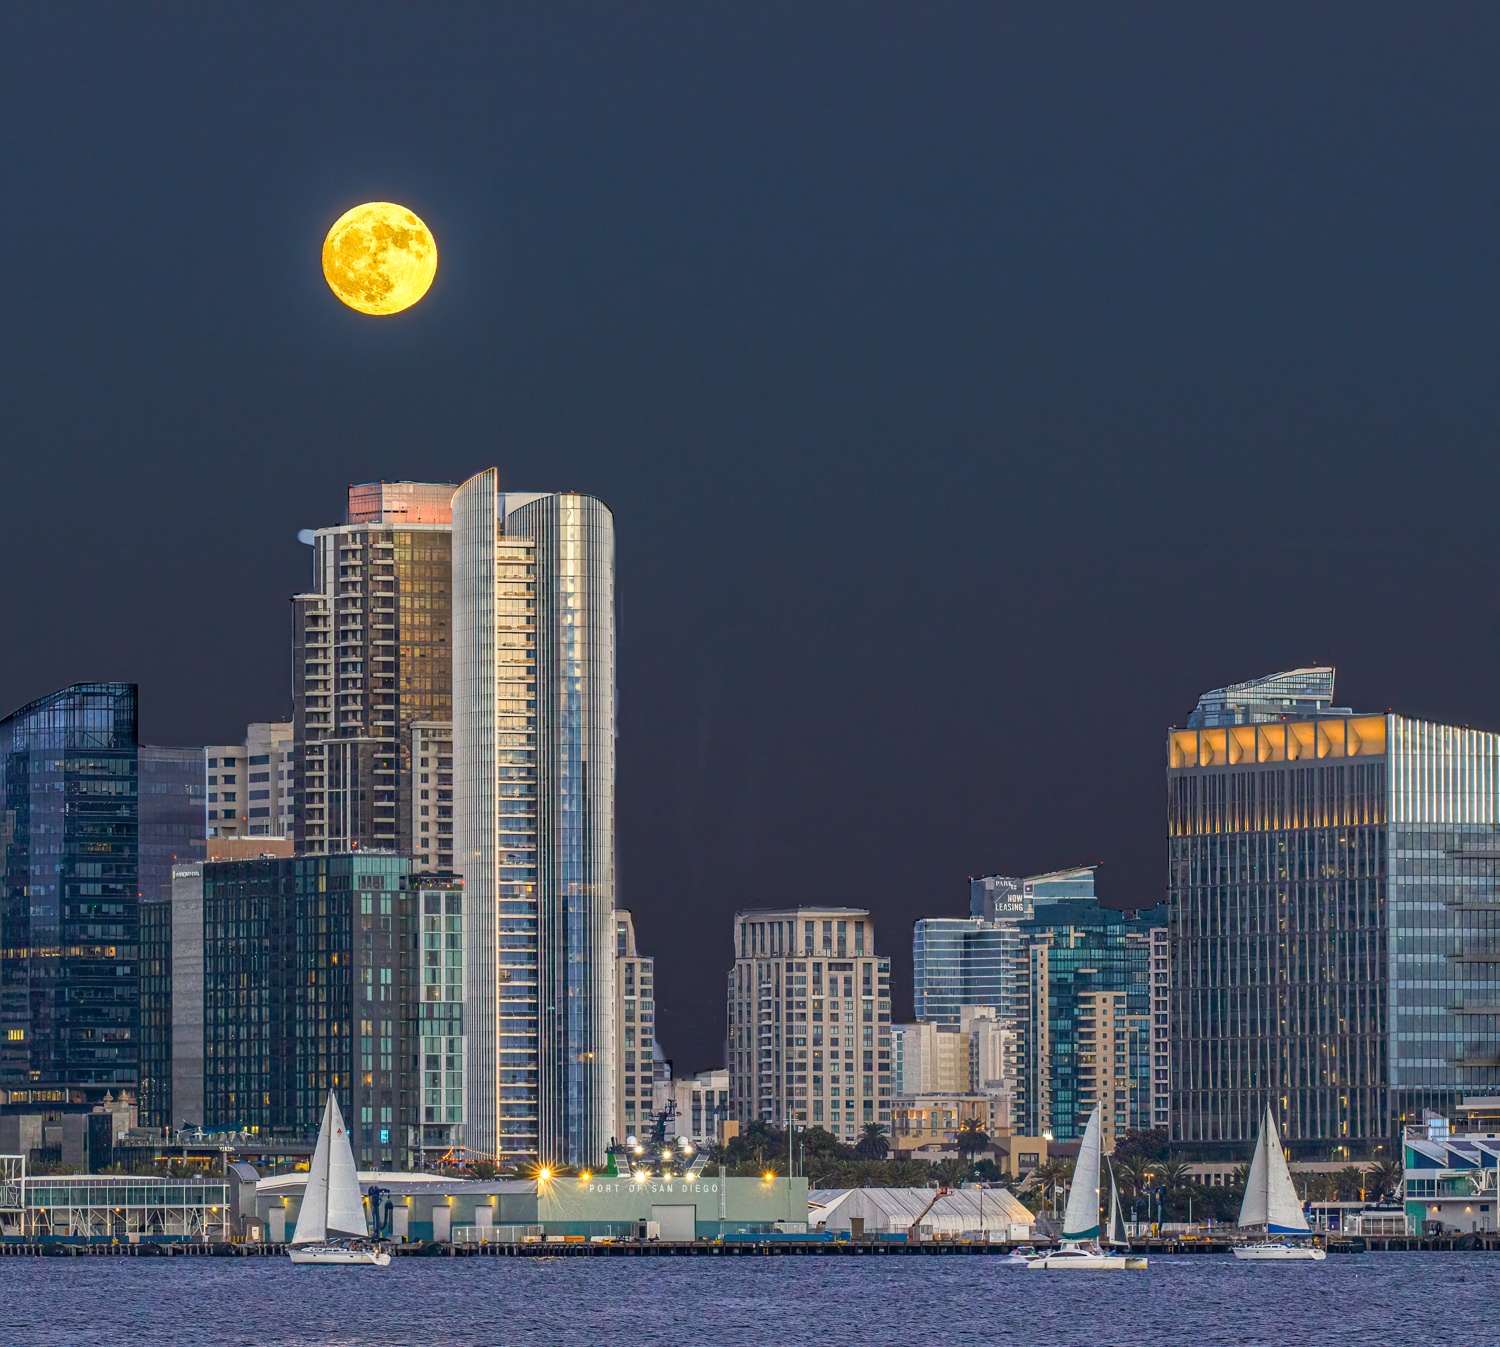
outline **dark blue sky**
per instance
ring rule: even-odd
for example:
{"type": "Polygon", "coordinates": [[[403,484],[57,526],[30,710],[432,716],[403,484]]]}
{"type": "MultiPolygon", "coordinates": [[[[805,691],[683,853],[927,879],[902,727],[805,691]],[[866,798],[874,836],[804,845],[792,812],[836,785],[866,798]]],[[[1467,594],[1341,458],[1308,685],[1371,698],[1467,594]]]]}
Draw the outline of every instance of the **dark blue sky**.
{"type": "Polygon", "coordinates": [[[718,1063],[730,915],[737,907],[808,900],[870,905],[908,1011],[911,919],[965,910],[967,874],[1099,862],[1110,901],[1154,903],[1163,889],[1163,735],[1204,688],[1315,660],[1339,665],[1341,700],[1500,729],[1495,611],[1497,360],[1500,356],[1500,10],[1482,5],[363,5],[5,7],[0,57],[0,632],[0,700],[7,708],[82,677],[139,680],[146,735],[159,742],[215,741],[289,709],[289,595],[305,582],[297,529],[338,520],[345,483],[385,476],[457,480],[494,463],[513,489],[584,489],[614,507],[619,539],[621,892],[660,968],[662,1040],[682,1069],[718,1063]],[[318,271],[322,233],[347,206],[373,197],[409,204],[436,232],[442,263],[430,297],[399,318],[366,320],[334,302],[318,271]]]}

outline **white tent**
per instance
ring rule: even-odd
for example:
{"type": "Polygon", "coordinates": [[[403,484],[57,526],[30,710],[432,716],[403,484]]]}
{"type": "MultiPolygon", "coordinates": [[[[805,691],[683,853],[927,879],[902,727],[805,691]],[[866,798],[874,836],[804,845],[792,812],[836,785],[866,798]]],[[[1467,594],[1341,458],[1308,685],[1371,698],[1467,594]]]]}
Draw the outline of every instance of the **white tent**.
{"type": "Polygon", "coordinates": [[[966,1187],[937,1198],[933,1188],[867,1188],[844,1190],[815,1190],[809,1194],[809,1228],[847,1234],[858,1219],[865,1234],[903,1234],[919,1219],[924,1237],[977,1235],[986,1229],[997,1238],[1028,1238],[1033,1214],[1006,1189],[966,1187]],[[1026,1233],[1015,1232],[1011,1227],[1024,1227],[1026,1233]]]}

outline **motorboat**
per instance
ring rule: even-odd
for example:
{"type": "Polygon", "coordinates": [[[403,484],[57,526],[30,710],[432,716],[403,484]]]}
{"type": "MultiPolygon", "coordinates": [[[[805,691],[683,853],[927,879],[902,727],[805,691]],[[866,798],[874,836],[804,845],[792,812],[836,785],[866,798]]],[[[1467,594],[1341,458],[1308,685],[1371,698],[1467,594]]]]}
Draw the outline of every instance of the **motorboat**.
{"type": "Polygon", "coordinates": [[[1033,1258],[1037,1256],[1037,1251],[1034,1246],[1024,1245],[1012,1249],[1009,1253],[1002,1256],[1000,1262],[1005,1266],[1028,1266],[1033,1258]]]}
{"type": "Polygon", "coordinates": [[[1253,1156],[1238,1221],[1238,1226],[1260,1232],[1259,1237],[1233,1248],[1234,1257],[1242,1261],[1273,1262],[1323,1262],[1327,1251],[1312,1244],[1310,1228],[1295,1190],[1272,1110],[1268,1104],[1253,1156]]]}
{"type": "Polygon", "coordinates": [[[349,1136],[335,1096],[330,1090],[288,1255],[294,1265],[343,1265],[385,1267],[390,1264],[391,1254],[371,1240],[349,1136]]]}

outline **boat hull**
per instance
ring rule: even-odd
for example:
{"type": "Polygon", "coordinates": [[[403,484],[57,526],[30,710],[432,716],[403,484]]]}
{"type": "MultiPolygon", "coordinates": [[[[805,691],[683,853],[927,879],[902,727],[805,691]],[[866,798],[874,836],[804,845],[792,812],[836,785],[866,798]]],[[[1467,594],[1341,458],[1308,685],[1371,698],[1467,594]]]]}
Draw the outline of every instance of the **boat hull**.
{"type": "Polygon", "coordinates": [[[1326,1251],[1312,1246],[1296,1246],[1274,1243],[1234,1246],[1233,1253],[1236,1258],[1243,1261],[1302,1262],[1320,1262],[1326,1260],[1326,1251]]]}
{"type": "Polygon", "coordinates": [[[1057,1271],[1101,1271],[1146,1268],[1145,1258],[1108,1254],[1075,1254],[1055,1253],[1039,1255],[1028,1263],[1029,1270],[1057,1271]]]}
{"type": "Polygon", "coordinates": [[[387,1267],[390,1263],[391,1255],[384,1250],[371,1247],[365,1248],[336,1245],[306,1245],[292,1247],[289,1251],[289,1257],[292,1263],[302,1265],[355,1266],[387,1267]]]}

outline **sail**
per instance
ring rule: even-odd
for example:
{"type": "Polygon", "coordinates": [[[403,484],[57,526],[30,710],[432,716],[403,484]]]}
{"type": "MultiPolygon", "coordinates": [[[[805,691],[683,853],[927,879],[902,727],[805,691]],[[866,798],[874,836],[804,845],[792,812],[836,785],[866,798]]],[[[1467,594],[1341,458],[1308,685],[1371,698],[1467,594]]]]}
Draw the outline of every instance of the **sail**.
{"type": "Polygon", "coordinates": [[[1099,1235],[1101,1138],[1100,1125],[1100,1107],[1096,1106],[1089,1118],[1075,1166],[1072,1183],[1064,1216],[1063,1239],[1067,1241],[1097,1240],[1099,1235]]]}
{"type": "Polygon", "coordinates": [[[1238,1222],[1239,1226],[1265,1226],[1270,1234],[1292,1234],[1309,1233],[1309,1227],[1293,1184],[1272,1111],[1268,1105],[1254,1152],[1238,1222]]]}
{"type": "Polygon", "coordinates": [[[1269,1138],[1267,1149],[1267,1232],[1274,1234],[1287,1234],[1310,1233],[1310,1229],[1294,1187],[1274,1121],[1268,1109],[1266,1128],[1269,1138]]]}
{"type": "Polygon", "coordinates": [[[1238,1225],[1242,1227],[1265,1225],[1267,1218],[1266,1189],[1266,1133],[1264,1123],[1258,1135],[1238,1219],[1238,1225]]]}
{"type": "Polygon", "coordinates": [[[331,1110],[335,1106],[331,1093],[321,1125],[313,1157],[310,1166],[292,1244],[318,1243],[325,1240],[328,1205],[329,1149],[331,1129],[331,1110]]]}
{"type": "Polygon", "coordinates": [[[1121,1211],[1121,1195],[1115,1185],[1115,1167],[1112,1163],[1110,1167],[1110,1244],[1124,1245],[1130,1248],[1130,1238],[1125,1231],[1125,1218],[1121,1211]]]}
{"type": "Polygon", "coordinates": [[[366,1237],[369,1231],[350,1140],[336,1100],[330,1092],[328,1109],[332,1124],[330,1140],[327,1186],[327,1232],[366,1237]]]}

